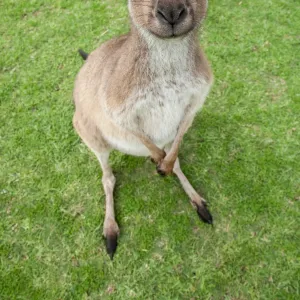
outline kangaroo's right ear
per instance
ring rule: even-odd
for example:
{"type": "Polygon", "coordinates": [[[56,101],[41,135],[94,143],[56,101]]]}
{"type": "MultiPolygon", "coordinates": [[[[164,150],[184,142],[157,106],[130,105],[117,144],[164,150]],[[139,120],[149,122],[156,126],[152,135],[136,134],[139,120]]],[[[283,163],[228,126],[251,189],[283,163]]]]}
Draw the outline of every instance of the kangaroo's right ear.
{"type": "Polygon", "coordinates": [[[87,59],[89,54],[85,52],[81,49],[78,50],[78,51],[81,57],[85,60],[87,59]]]}

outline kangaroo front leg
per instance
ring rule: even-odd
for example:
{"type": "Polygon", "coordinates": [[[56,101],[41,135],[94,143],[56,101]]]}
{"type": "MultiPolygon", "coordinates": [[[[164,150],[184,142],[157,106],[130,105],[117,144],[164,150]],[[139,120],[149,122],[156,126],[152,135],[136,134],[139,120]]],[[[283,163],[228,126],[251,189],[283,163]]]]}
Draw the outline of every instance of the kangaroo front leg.
{"type": "Polygon", "coordinates": [[[151,154],[151,159],[157,164],[161,163],[161,162],[164,158],[166,155],[165,151],[159,148],[147,137],[146,136],[139,133],[132,133],[137,136],[143,144],[147,147],[151,154]]]}
{"type": "Polygon", "coordinates": [[[104,223],[103,234],[106,240],[106,246],[107,252],[112,260],[117,247],[117,240],[119,233],[119,228],[116,222],[115,218],[114,205],[113,192],[116,181],[109,164],[109,152],[99,153],[95,153],[99,161],[103,171],[102,181],[105,193],[106,199],[105,198],[106,204],[105,219],[104,223]]]}
{"type": "Polygon", "coordinates": [[[179,147],[184,135],[191,125],[193,121],[194,117],[194,114],[187,114],[183,120],[180,125],[176,136],[174,140],[170,149],[165,157],[157,166],[157,171],[160,175],[164,176],[169,174],[172,173],[175,162],[178,156],[179,148],[179,147]]]}
{"type": "Polygon", "coordinates": [[[179,159],[177,158],[174,165],[173,172],[175,173],[179,180],[183,188],[189,197],[192,204],[195,208],[197,211],[199,217],[206,223],[212,224],[213,223],[213,219],[207,207],[206,202],[195,190],[186,177],[182,171],[180,167],[179,159]]]}

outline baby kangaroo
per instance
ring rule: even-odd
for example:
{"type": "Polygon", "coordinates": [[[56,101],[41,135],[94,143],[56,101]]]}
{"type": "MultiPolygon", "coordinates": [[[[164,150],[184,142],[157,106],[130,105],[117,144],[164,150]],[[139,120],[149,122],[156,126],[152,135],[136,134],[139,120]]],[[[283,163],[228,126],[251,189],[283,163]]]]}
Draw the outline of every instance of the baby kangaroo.
{"type": "Polygon", "coordinates": [[[206,14],[207,8],[207,0],[129,0],[128,4],[131,21],[131,29],[129,34],[110,40],[88,55],[81,50],[81,55],[87,60],[77,76],[74,92],[74,100],[76,109],[73,120],[74,127],[86,145],[94,152],[100,163],[103,173],[102,181],[106,197],[106,210],[103,233],[106,240],[107,251],[112,259],[116,250],[119,228],[115,219],[113,194],[115,179],[109,163],[109,153],[113,149],[136,156],[150,156],[157,166],[158,173],[162,175],[173,173],[177,176],[199,216],[204,222],[212,224],[212,217],[207,208],[205,200],[197,193],[181,170],[178,155],[180,142],[203,104],[212,84],[213,78],[208,62],[198,43],[198,30],[206,14]]]}

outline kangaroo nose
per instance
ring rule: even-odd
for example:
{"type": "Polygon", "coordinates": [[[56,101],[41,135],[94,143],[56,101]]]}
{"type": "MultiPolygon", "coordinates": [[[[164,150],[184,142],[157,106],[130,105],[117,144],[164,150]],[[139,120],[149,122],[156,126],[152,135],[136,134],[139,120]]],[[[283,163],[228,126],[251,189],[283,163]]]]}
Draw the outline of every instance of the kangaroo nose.
{"type": "Polygon", "coordinates": [[[167,5],[159,4],[157,8],[157,12],[156,15],[158,19],[161,23],[167,23],[173,26],[178,24],[180,23],[184,20],[187,15],[187,10],[184,4],[178,4],[177,6],[171,5],[167,5]]]}

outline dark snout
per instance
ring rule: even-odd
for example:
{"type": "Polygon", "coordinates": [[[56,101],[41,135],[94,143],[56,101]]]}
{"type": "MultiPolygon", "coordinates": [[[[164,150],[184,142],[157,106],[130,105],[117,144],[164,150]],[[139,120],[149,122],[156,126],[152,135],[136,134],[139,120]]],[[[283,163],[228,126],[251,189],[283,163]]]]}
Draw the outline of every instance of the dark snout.
{"type": "Polygon", "coordinates": [[[151,32],[158,36],[162,38],[170,38],[182,36],[186,34],[192,30],[195,26],[194,15],[194,11],[192,6],[190,0],[158,0],[157,4],[153,12],[153,23],[151,27],[151,32]]]}
{"type": "Polygon", "coordinates": [[[184,21],[187,16],[187,8],[185,2],[186,1],[169,1],[161,0],[160,2],[159,0],[157,7],[156,16],[159,21],[164,24],[169,24],[173,26],[177,25],[184,21]]]}

